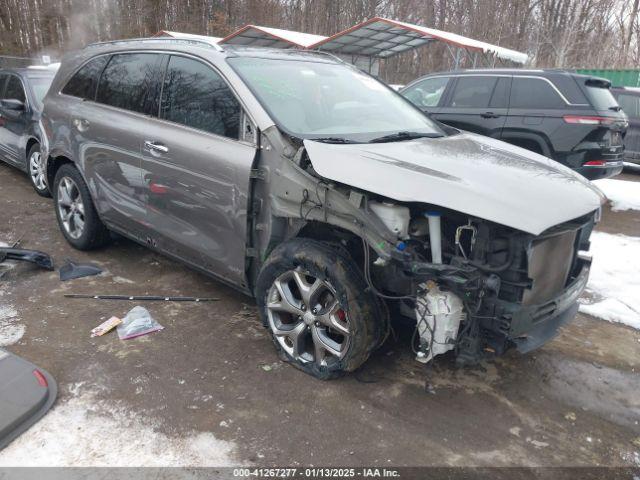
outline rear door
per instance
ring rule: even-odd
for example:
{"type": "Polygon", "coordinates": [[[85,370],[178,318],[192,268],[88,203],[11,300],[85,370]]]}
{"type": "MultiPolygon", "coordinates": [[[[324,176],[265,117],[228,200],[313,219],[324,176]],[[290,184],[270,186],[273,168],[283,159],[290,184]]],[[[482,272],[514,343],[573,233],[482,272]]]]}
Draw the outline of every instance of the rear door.
{"type": "Polygon", "coordinates": [[[456,78],[450,92],[434,118],[444,123],[459,129],[492,137],[499,138],[506,121],[506,117],[508,109],[508,98],[511,80],[510,76],[484,75],[464,75],[456,78]]]}
{"type": "Polygon", "coordinates": [[[162,55],[157,53],[137,52],[130,52],[98,57],[88,64],[86,78],[78,78],[77,85],[81,91],[86,85],[88,99],[71,104],[71,128],[76,140],[72,143],[77,149],[73,154],[91,191],[94,201],[102,219],[113,227],[141,240],[145,240],[147,212],[142,196],[144,189],[141,170],[141,140],[149,121],[149,114],[153,109],[148,100],[153,97],[160,83],[162,55]],[[93,85],[94,74],[98,77],[97,90],[93,85]]]}
{"type": "Polygon", "coordinates": [[[508,116],[501,139],[563,162],[581,140],[583,135],[579,132],[574,131],[564,120],[565,115],[576,113],[576,108],[588,108],[583,105],[571,105],[557,87],[548,78],[533,76],[521,76],[515,75],[512,80],[508,116]]]}
{"type": "Polygon", "coordinates": [[[245,242],[247,235],[247,208],[250,174],[257,148],[254,141],[247,141],[240,136],[240,126],[245,114],[240,102],[221,74],[211,65],[199,59],[180,55],[172,55],[169,60],[163,83],[159,117],[149,121],[142,140],[143,176],[152,235],[161,249],[194,265],[215,273],[234,284],[245,285],[245,242]]]}
{"type": "MultiPolygon", "coordinates": [[[[2,111],[0,111],[0,160],[7,161],[9,156],[8,153],[6,145],[5,147],[6,141],[6,129],[5,131],[4,126],[6,119],[2,115],[2,111]]],[[[9,75],[5,73],[0,73],[0,99],[4,98],[4,89],[9,75]]]]}
{"type": "Polygon", "coordinates": [[[640,163],[640,95],[617,91],[614,93],[617,97],[617,102],[627,116],[629,124],[624,139],[625,152],[624,155],[625,159],[636,163],[640,163]]]}
{"type": "Polygon", "coordinates": [[[29,123],[29,107],[23,83],[19,76],[11,73],[8,77],[2,99],[18,100],[24,104],[24,109],[20,110],[11,110],[0,107],[0,114],[2,121],[0,140],[4,149],[5,157],[10,162],[23,168],[25,167],[25,159],[20,153],[20,145],[29,123]]]}

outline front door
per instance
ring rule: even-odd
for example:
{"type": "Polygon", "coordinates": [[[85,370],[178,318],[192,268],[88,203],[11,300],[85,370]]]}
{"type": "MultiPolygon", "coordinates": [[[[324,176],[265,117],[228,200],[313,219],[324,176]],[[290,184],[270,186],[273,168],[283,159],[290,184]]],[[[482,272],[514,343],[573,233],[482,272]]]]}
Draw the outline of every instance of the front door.
{"type": "Polygon", "coordinates": [[[214,273],[235,284],[245,285],[245,255],[247,228],[247,210],[250,174],[256,151],[256,146],[240,139],[240,126],[243,110],[235,95],[220,74],[211,66],[196,59],[173,55],[169,60],[163,87],[159,119],[150,120],[141,144],[143,179],[146,189],[146,202],[153,234],[160,248],[192,264],[214,273]]]}
{"type": "Polygon", "coordinates": [[[22,168],[26,167],[26,159],[20,152],[20,146],[29,123],[29,108],[24,87],[20,78],[16,75],[9,75],[2,98],[9,100],[19,100],[25,107],[20,110],[13,110],[0,107],[0,115],[2,119],[0,123],[0,139],[4,151],[5,159],[22,168]]]}
{"type": "Polygon", "coordinates": [[[511,80],[510,76],[470,75],[458,76],[455,84],[447,96],[443,105],[433,117],[446,124],[459,129],[495,138],[499,138],[506,121],[508,106],[509,92],[511,80]]]}

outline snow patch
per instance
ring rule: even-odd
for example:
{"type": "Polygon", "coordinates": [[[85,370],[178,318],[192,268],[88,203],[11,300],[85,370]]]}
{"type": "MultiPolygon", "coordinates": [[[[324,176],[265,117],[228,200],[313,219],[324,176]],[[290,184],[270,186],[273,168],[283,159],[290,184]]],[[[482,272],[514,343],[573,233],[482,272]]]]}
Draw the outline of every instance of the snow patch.
{"type": "Polygon", "coordinates": [[[135,284],[135,282],[127,278],[119,276],[113,276],[112,279],[114,283],[123,284],[135,284]]]}
{"type": "Polygon", "coordinates": [[[612,211],[640,210],[640,182],[627,181],[610,179],[603,179],[592,182],[606,195],[612,205],[612,211]]]}
{"type": "Polygon", "coordinates": [[[25,332],[25,326],[19,323],[17,318],[17,311],[12,306],[6,305],[0,305],[0,347],[12,345],[16,343],[21,339],[25,332]]]}
{"type": "Polygon", "coordinates": [[[268,36],[277,38],[296,45],[307,48],[328,38],[324,36],[300,32],[280,29],[255,25],[248,25],[244,28],[227,37],[230,39],[237,35],[241,34],[242,30],[251,30],[254,34],[267,34],[268,36]]]}
{"type": "Polygon", "coordinates": [[[586,299],[581,299],[580,311],[608,321],[622,323],[637,329],[640,329],[640,269],[640,238],[621,235],[615,235],[602,232],[594,232],[591,237],[591,251],[593,255],[593,259],[587,291],[594,298],[586,299]]]}
{"type": "Polygon", "coordinates": [[[92,393],[84,393],[55,407],[39,422],[0,452],[0,467],[19,466],[72,466],[76,467],[97,466],[122,467],[162,467],[167,466],[178,467],[232,466],[238,464],[233,455],[235,444],[217,439],[212,433],[197,433],[175,437],[170,437],[155,430],[149,422],[143,422],[140,418],[117,403],[97,400],[92,393]]]}

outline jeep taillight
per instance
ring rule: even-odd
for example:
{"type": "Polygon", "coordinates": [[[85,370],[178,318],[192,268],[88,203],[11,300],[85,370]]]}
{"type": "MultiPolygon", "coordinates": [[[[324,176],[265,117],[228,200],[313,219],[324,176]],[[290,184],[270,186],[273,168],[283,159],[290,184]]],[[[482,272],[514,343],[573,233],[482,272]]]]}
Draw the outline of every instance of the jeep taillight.
{"type": "Polygon", "coordinates": [[[565,122],[570,124],[593,125],[601,125],[605,126],[612,125],[616,120],[611,118],[606,117],[594,116],[567,115],[566,114],[563,118],[565,122]]]}

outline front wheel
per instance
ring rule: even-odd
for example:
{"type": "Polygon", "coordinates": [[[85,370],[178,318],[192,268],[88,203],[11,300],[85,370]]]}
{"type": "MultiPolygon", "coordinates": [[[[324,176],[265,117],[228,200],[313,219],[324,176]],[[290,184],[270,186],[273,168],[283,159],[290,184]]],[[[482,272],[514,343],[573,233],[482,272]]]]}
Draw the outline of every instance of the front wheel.
{"type": "Polygon", "coordinates": [[[50,197],[51,195],[46,180],[46,174],[43,160],[39,144],[35,143],[30,149],[27,155],[28,173],[32,186],[38,195],[45,197],[50,197]]]}
{"type": "Polygon", "coordinates": [[[81,250],[89,250],[105,245],[110,239],[109,232],[98,216],[86,184],[80,173],[73,164],[63,164],[56,173],[53,187],[54,205],[59,226],[66,240],[75,248],[81,250]]]}
{"type": "Polygon", "coordinates": [[[260,272],[256,286],[256,293],[260,314],[265,325],[270,331],[277,350],[283,360],[320,379],[328,379],[356,369],[365,362],[384,334],[383,319],[379,304],[367,290],[365,281],[352,259],[339,248],[310,239],[297,238],[278,246],[269,257],[260,272]]]}

